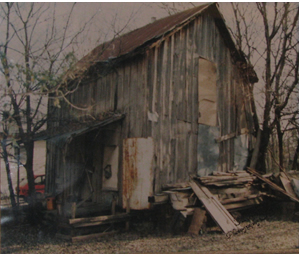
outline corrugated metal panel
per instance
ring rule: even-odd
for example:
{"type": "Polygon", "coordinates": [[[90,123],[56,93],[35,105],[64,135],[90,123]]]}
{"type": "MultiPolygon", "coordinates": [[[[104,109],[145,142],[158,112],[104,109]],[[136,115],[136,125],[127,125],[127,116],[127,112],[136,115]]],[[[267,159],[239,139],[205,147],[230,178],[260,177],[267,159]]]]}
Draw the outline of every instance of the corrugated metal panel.
{"type": "Polygon", "coordinates": [[[150,209],[150,204],[148,201],[148,196],[153,196],[153,166],[154,144],[152,138],[128,138],[123,141],[123,179],[122,177],[123,189],[122,195],[123,203],[123,207],[126,208],[127,202],[129,200],[131,209],[139,210],[146,209],[150,209]]]}

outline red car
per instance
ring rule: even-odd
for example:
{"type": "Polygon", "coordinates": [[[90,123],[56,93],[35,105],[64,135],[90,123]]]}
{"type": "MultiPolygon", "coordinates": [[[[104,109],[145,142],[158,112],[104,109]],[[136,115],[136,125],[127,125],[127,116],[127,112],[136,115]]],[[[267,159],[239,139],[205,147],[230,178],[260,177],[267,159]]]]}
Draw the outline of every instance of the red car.
{"type": "MultiPolygon", "coordinates": [[[[45,175],[35,175],[34,178],[35,188],[38,200],[44,198],[45,188],[45,175]]],[[[19,197],[24,198],[25,202],[27,200],[29,191],[28,183],[23,179],[19,187],[19,197]]],[[[17,186],[16,188],[16,194],[17,192],[17,186]]],[[[27,179],[26,180],[27,182],[27,179]]]]}

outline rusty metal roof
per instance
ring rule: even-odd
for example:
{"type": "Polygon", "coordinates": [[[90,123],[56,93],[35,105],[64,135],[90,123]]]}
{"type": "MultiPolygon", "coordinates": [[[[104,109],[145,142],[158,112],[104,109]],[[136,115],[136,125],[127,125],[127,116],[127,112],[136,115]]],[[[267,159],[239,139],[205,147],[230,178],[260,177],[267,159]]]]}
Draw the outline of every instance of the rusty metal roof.
{"type": "Polygon", "coordinates": [[[102,61],[121,56],[130,52],[141,46],[149,41],[160,37],[188,20],[201,12],[212,4],[207,4],[199,6],[193,8],[174,15],[163,18],[147,25],[130,32],[111,41],[105,43],[97,47],[81,60],[89,60],[89,57],[93,57],[93,61],[102,61]]]}
{"type": "MultiPolygon", "coordinates": [[[[221,28],[220,31],[232,52],[238,55],[238,59],[246,63],[244,56],[240,53],[237,52],[234,42],[226,26],[224,18],[220,12],[217,3],[207,3],[179,13],[160,19],[128,33],[104,43],[98,46],[85,56],[70,70],[66,73],[63,79],[63,84],[69,81],[83,76],[86,71],[95,64],[115,59],[130,53],[134,53],[134,51],[141,47],[145,47],[159,39],[165,35],[188,22],[209,8],[210,14],[222,19],[218,19],[218,26],[221,28]]],[[[255,78],[254,82],[257,82],[255,71],[254,74],[255,78]]]]}
{"type": "Polygon", "coordinates": [[[125,114],[113,114],[101,120],[93,121],[84,123],[82,122],[70,122],[66,125],[60,126],[53,128],[49,128],[35,135],[34,139],[35,141],[40,140],[50,140],[55,143],[59,143],[63,146],[65,142],[72,140],[75,137],[97,129],[103,128],[103,127],[123,119],[125,118],[125,114]]]}
{"type": "Polygon", "coordinates": [[[101,62],[120,57],[133,51],[142,46],[147,44],[152,41],[159,38],[165,34],[180,26],[205,10],[209,7],[216,4],[209,3],[195,7],[191,9],[163,18],[146,25],[146,26],[139,28],[121,36],[113,39],[100,45],[94,49],[80,60],[75,66],[72,71],[69,71],[64,79],[73,79],[79,76],[79,75],[98,62],[101,62]]]}

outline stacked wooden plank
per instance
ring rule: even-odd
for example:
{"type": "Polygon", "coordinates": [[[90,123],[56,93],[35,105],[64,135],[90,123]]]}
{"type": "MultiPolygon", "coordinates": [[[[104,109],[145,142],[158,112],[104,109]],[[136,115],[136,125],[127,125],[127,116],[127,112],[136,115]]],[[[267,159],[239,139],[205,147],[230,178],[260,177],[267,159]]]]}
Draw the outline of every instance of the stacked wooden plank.
{"type": "Polygon", "coordinates": [[[198,177],[200,183],[206,186],[215,186],[219,187],[224,186],[248,185],[251,185],[256,178],[256,177],[251,175],[244,171],[239,172],[226,173],[220,172],[213,172],[212,175],[203,177],[198,177]]]}
{"type": "Polygon", "coordinates": [[[218,199],[221,203],[226,209],[231,211],[238,210],[250,207],[254,205],[260,204],[263,200],[262,193],[255,187],[254,182],[257,178],[257,177],[245,171],[227,172],[220,172],[216,171],[211,175],[203,177],[197,177],[200,183],[209,189],[218,199]]]}
{"type": "MultiPolygon", "coordinates": [[[[211,175],[202,177],[190,177],[201,185],[206,187],[220,202],[226,209],[231,211],[238,210],[250,207],[254,205],[260,204],[263,200],[263,195],[265,195],[254,182],[257,178],[257,177],[245,171],[228,172],[224,172],[214,171],[211,175]]],[[[183,183],[178,183],[166,185],[162,188],[167,192],[170,191],[174,192],[191,187],[190,182],[185,182],[183,183]]]]}
{"type": "Polygon", "coordinates": [[[114,215],[109,215],[93,217],[81,218],[69,219],[65,219],[61,218],[58,224],[59,231],[56,235],[57,237],[74,242],[85,240],[92,239],[119,232],[119,230],[114,229],[112,225],[115,223],[126,222],[126,227],[131,215],[128,213],[121,213],[114,215]]]}
{"type": "Polygon", "coordinates": [[[70,241],[74,242],[92,239],[116,233],[120,231],[120,228],[127,230],[129,229],[129,223],[131,216],[130,214],[129,201],[127,201],[126,208],[126,212],[116,212],[116,203],[117,202],[113,201],[111,207],[111,215],[100,215],[92,217],[85,217],[75,218],[75,213],[71,218],[64,216],[59,216],[57,219],[58,232],[56,234],[57,237],[70,241]]]}

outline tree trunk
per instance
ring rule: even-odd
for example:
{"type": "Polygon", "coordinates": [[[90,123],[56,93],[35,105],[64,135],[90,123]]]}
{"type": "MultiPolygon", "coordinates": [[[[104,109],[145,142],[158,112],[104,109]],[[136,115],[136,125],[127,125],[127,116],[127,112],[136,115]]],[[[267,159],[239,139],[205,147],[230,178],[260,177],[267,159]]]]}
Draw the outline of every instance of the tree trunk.
{"type": "Polygon", "coordinates": [[[29,200],[30,204],[32,201],[34,205],[35,202],[36,194],[34,182],[33,162],[34,150],[34,142],[33,140],[29,140],[29,141],[24,142],[24,144],[26,152],[26,157],[27,155],[25,167],[27,175],[28,184],[29,192],[29,200]]]}
{"type": "Polygon", "coordinates": [[[261,140],[261,132],[263,132],[259,129],[258,128],[256,139],[255,146],[251,157],[250,168],[256,169],[256,167],[258,160],[259,155],[259,151],[261,140]]]}
{"type": "Polygon", "coordinates": [[[259,171],[266,172],[266,156],[269,143],[270,136],[271,130],[272,129],[267,128],[263,130],[261,134],[261,139],[259,153],[258,161],[256,167],[257,170],[259,171]]]}
{"type": "Polygon", "coordinates": [[[283,134],[281,130],[280,120],[279,119],[276,123],[277,127],[277,133],[278,143],[279,159],[279,171],[282,171],[284,169],[283,160],[284,156],[283,155],[283,134]]]}
{"type": "Polygon", "coordinates": [[[3,153],[3,157],[5,164],[7,176],[8,186],[10,195],[10,199],[12,207],[14,210],[16,207],[15,194],[14,194],[12,182],[11,178],[11,174],[9,164],[8,155],[6,145],[6,136],[4,136],[2,141],[1,142],[2,149],[3,153]]]}
{"type": "Polygon", "coordinates": [[[299,141],[297,147],[298,148],[296,148],[293,161],[292,170],[299,170],[299,160],[298,162],[299,156],[299,141]]]}

